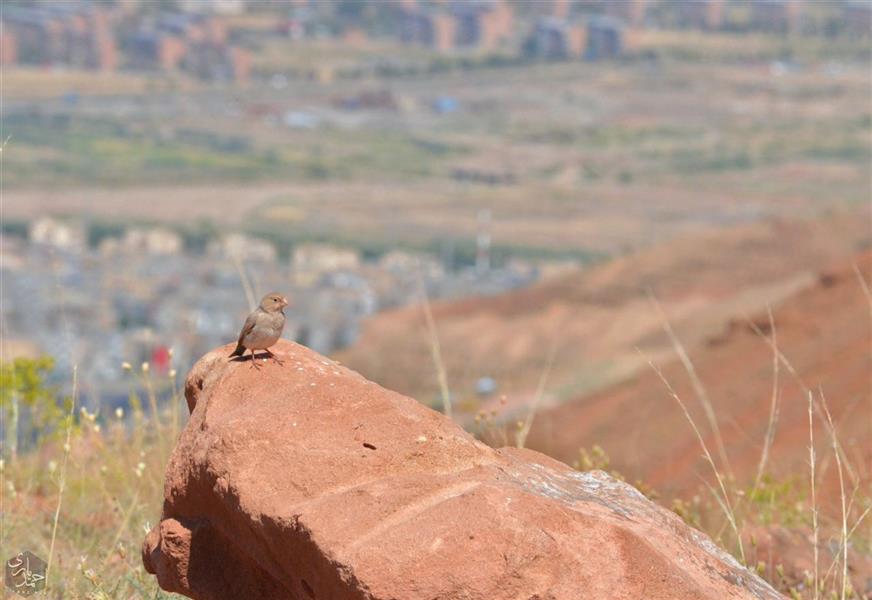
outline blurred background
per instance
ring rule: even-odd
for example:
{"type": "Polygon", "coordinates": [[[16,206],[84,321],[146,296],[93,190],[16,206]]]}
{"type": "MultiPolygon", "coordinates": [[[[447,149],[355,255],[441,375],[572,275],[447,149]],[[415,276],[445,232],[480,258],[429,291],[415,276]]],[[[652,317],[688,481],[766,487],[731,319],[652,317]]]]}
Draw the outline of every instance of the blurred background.
{"type": "MultiPolygon", "coordinates": [[[[264,0],[4,1],[0,10],[2,221],[0,248],[2,362],[38,376],[59,395],[71,393],[75,365],[79,405],[96,425],[137,408],[137,390],[147,389],[160,407],[171,403],[188,368],[209,349],[234,341],[244,317],[263,293],[276,289],[293,299],[284,336],[326,353],[384,385],[446,412],[488,443],[528,445],[582,468],[611,468],[701,523],[700,477],[711,475],[690,425],[649,361],[686,401],[720,467],[739,486],[773,477],[767,506],[798,507],[806,496],[779,487],[807,470],[807,393],[825,394],[839,430],[842,456],[867,506],[872,430],[872,375],[869,301],[872,180],[872,2],[843,0],[406,0],[269,2],[264,0]]],[[[39,436],[5,428],[6,451],[32,445],[39,436]]],[[[869,538],[858,547],[870,575],[869,538]]]]}

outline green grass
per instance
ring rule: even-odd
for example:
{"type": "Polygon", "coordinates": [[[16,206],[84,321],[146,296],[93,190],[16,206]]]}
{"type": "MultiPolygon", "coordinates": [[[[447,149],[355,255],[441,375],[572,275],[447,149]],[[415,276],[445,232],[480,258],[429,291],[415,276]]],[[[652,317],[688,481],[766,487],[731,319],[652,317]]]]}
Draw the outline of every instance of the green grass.
{"type": "MultiPolygon", "coordinates": [[[[27,550],[50,562],[47,597],[70,599],[148,598],[152,599],[177,597],[160,591],[155,580],[141,566],[140,547],[148,526],[158,521],[162,495],[163,470],[180,426],[184,402],[178,392],[171,392],[163,410],[156,412],[158,389],[176,390],[175,374],[156,376],[144,369],[135,372],[130,368],[131,408],[124,413],[91,413],[71,405],[70,419],[63,415],[16,456],[11,454],[8,444],[4,450],[0,479],[3,491],[2,547],[7,554],[27,550]]],[[[2,408],[8,418],[11,399],[7,394],[2,408]]],[[[20,431],[20,439],[30,439],[35,431],[20,431]]],[[[4,390],[14,395],[21,391],[8,386],[4,390]]]]}
{"type": "Polygon", "coordinates": [[[244,138],[225,136],[196,135],[186,132],[171,140],[163,140],[155,131],[147,131],[115,120],[65,117],[34,116],[7,118],[6,129],[12,136],[12,151],[4,152],[4,184],[11,187],[38,184],[43,187],[61,186],[72,183],[105,185],[144,182],[180,182],[212,179],[225,180],[242,180],[276,176],[282,172],[282,166],[269,152],[252,150],[244,138]]]}
{"type": "Polygon", "coordinates": [[[5,129],[11,136],[10,152],[4,152],[4,185],[8,187],[82,185],[122,185],[212,182],[217,181],[308,181],[370,179],[378,176],[393,179],[426,178],[433,174],[444,161],[466,153],[464,146],[425,137],[390,131],[356,132],[329,130],[315,133],[286,131],[286,142],[257,143],[253,136],[220,134],[208,129],[161,127],[159,123],[89,118],[43,116],[36,114],[6,118],[5,129]]]}

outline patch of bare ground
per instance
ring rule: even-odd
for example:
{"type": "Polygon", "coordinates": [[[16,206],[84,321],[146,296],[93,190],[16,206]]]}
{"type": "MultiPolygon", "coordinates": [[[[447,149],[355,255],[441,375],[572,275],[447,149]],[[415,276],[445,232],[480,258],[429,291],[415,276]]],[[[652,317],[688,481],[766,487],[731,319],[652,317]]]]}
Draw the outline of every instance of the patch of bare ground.
{"type": "MultiPolygon", "coordinates": [[[[867,279],[872,271],[872,254],[868,251],[842,260],[839,266],[823,269],[812,283],[781,301],[773,311],[778,347],[795,372],[783,368],[778,381],[778,411],[776,437],[769,458],[771,472],[801,474],[807,470],[808,421],[807,390],[824,394],[834,418],[842,447],[856,479],[868,481],[872,464],[872,403],[872,350],[870,334],[870,304],[861,287],[854,264],[867,279]]],[[[667,495],[697,491],[701,476],[708,473],[696,439],[656,373],[646,367],[632,379],[592,395],[584,395],[540,413],[530,437],[530,446],[570,461],[581,446],[596,442],[606,450],[614,468],[632,478],[640,478],[667,495]]],[[[772,350],[763,335],[772,336],[766,311],[746,318],[737,314],[717,333],[708,335],[690,354],[717,417],[732,468],[740,481],[753,478],[765,437],[773,385],[772,350]]],[[[686,370],[674,359],[663,367],[663,375],[688,405],[697,422],[706,422],[686,370]]],[[[829,464],[823,493],[836,494],[835,465],[829,464]]],[[[713,433],[704,431],[707,444],[715,446],[713,433]]]]}

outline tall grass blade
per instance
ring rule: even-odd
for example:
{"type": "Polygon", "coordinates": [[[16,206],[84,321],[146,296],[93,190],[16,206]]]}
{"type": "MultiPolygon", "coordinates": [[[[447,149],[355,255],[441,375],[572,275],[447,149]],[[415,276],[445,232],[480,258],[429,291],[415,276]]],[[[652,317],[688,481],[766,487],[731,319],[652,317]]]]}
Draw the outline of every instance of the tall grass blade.
{"type": "Polygon", "coordinates": [[[741,560],[744,564],[746,559],[742,540],[737,523],[735,512],[733,508],[722,476],[705,442],[700,430],[688,410],[685,404],[661,371],[650,359],[645,359],[663,383],[672,397],[678,404],[691,426],[704,453],[705,458],[711,467],[720,488],[721,498],[715,494],[716,499],[721,506],[736,538],[741,560]]]}
{"type": "Polygon", "coordinates": [[[648,297],[661,319],[663,328],[670,340],[676,353],[689,376],[693,387],[703,409],[714,437],[720,459],[730,478],[734,478],[715,411],[704,386],[684,346],[675,333],[662,307],[655,297],[649,292],[648,297]]]}

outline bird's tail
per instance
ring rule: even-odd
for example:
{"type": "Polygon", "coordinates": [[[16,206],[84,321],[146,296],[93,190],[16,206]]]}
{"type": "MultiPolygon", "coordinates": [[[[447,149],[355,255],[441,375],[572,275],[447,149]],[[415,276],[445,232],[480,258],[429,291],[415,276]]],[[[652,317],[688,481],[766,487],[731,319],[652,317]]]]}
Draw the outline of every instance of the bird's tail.
{"type": "Polygon", "coordinates": [[[238,343],[236,349],[229,356],[230,358],[243,355],[245,351],[245,347],[240,343],[238,343]]]}

